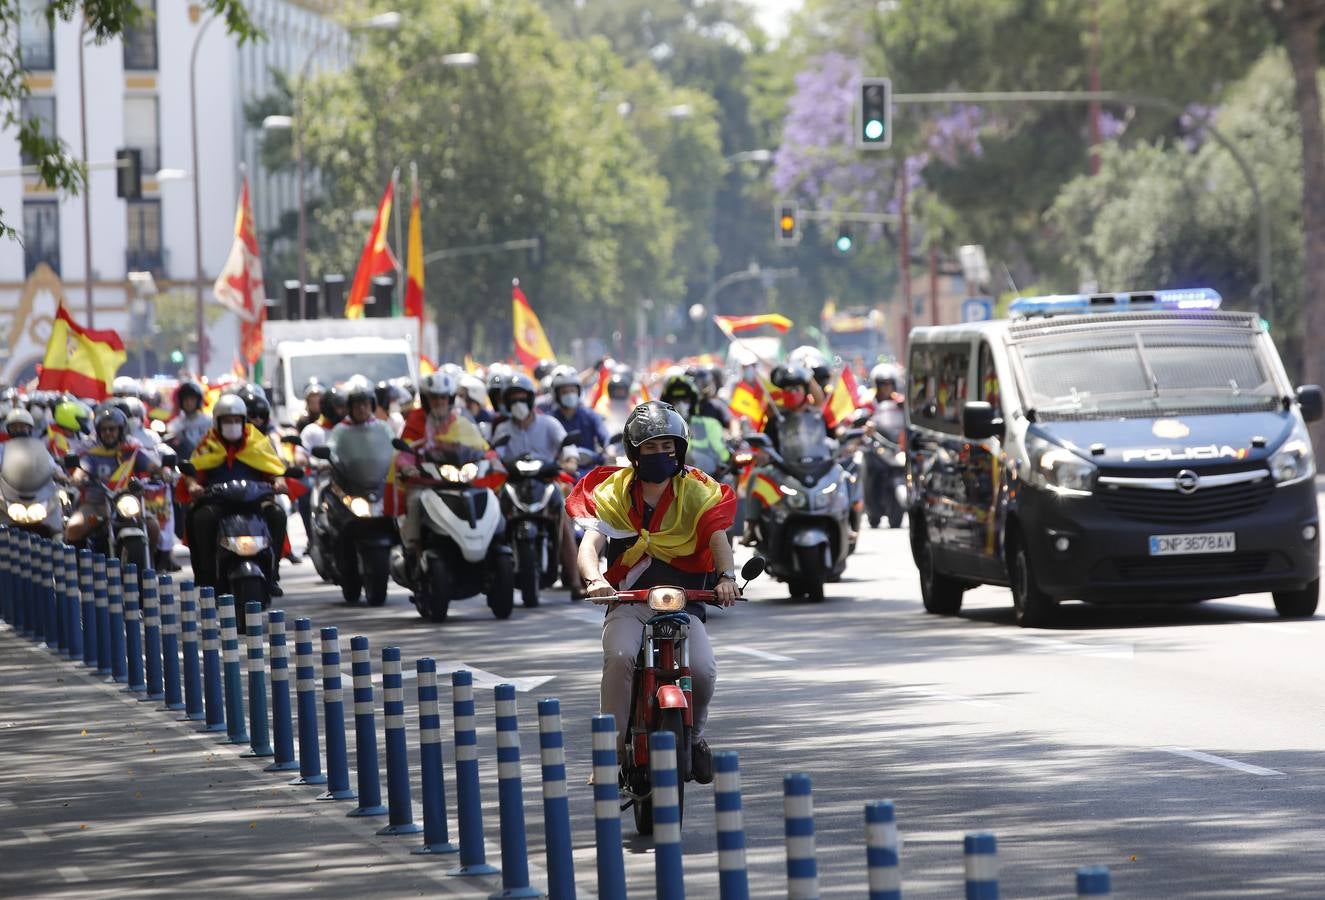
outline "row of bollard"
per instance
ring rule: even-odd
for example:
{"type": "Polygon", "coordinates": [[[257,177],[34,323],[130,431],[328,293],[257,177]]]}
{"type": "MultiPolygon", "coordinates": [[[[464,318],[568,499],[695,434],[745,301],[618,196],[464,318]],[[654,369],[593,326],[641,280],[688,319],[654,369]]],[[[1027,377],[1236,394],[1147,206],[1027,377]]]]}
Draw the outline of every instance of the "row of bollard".
{"type": "MultiPolygon", "coordinates": [[[[367,637],[350,638],[357,789],[351,789],[338,629],[320,629],[320,665],[324,726],[319,733],[317,698],[318,668],[310,619],[294,620],[295,702],[291,702],[285,613],[250,602],[245,610],[246,667],[241,665],[235,598],[184,581],[176,587],[171,577],[0,526],[0,615],[14,631],[140,695],[210,732],[225,732],[224,742],[249,746],[243,757],[272,758],[266,772],[298,771],[292,784],[326,786],[318,800],[358,802],[349,817],[388,817],[378,835],[423,834],[416,854],[457,855],[456,876],[502,875],[501,899],[543,896],[529,881],[516,688],[504,683],[495,688],[501,869],[486,862],[472,673],[451,672],[458,843],[449,836],[436,661],[421,657],[416,664],[423,824],[413,820],[400,649],[388,646],[381,653],[388,803],[382,803],[372,668],[367,637]]],[[[576,895],[560,701],[546,698],[537,704],[549,897],[572,898],[576,895]]],[[[626,898],[614,717],[598,714],[591,720],[597,895],[612,900],[626,898]]],[[[685,897],[675,739],[670,731],[651,735],[656,896],[685,897]]],[[[743,900],[749,896],[738,757],[733,751],[714,753],[718,891],[722,900],[743,900]]],[[[792,773],[783,780],[788,898],[819,897],[810,776],[792,773]]],[[[876,801],[864,807],[869,900],[901,900],[900,844],[892,801],[876,801]]],[[[992,832],[965,836],[965,896],[970,900],[999,897],[997,843],[992,832]]],[[[1108,897],[1111,889],[1109,869],[1087,866],[1075,874],[1078,897],[1108,897]]]]}

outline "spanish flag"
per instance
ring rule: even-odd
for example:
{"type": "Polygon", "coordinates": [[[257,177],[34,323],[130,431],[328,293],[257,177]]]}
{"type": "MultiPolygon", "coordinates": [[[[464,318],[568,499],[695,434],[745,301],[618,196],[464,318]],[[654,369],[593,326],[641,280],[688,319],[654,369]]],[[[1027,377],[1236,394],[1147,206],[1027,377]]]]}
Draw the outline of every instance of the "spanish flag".
{"type": "Polygon", "coordinates": [[[114,330],[95,330],[87,329],[75,323],[61,303],[53,321],[37,390],[67,391],[81,398],[99,401],[109,396],[114,375],[127,358],[121,337],[114,330]]]}
{"type": "MultiPolygon", "coordinates": [[[[856,408],[855,393],[848,381],[849,368],[844,368],[842,372],[838,377],[824,406],[823,414],[827,427],[831,429],[846,421],[856,408]]],[[[850,382],[854,382],[853,376],[850,382]]]]}
{"type": "Polygon", "coordinates": [[[513,328],[516,353],[521,364],[531,372],[540,360],[556,358],[554,354],[537,316],[532,309],[527,298],[519,285],[519,279],[514,279],[512,283],[513,315],[513,328]]]}
{"type": "Polygon", "coordinates": [[[729,407],[733,414],[748,419],[757,430],[762,431],[766,418],[764,401],[754,389],[743,381],[735,387],[730,400],[729,407]]]}
{"type": "Polygon", "coordinates": [[[380,202],[375,219],[362,253],[345,305],[345,317],[349,319],[363,318],[365,300],[369,294],[373,277],[396,269],[397,262],[387,243],[387,227],[391,214],[393,199],[393,183],[388,183],[380,202]]]}
{"type": "MultiPolygon", "coordinates": [[[[249,366],[256,364],[261,357],[264,345],[263,326],[266,320],[265,291],[254,217],[252,212],[248,181],[245,175],[235,217],[234,240],[230,253],[214,285],[216,301],[233,311],[241,321],[241,360],[249,366]]],[[[238,377],[248,378],[247,368],[241,366],[238,377]]]]}
{"type": "Polygon", "coordinates": [[[408,227],[407,248],[407,276],[404,300],[404,315],[422,320],[424,312],[424,268],[421,223],[421,207],[417,176],[413,183],[410,218],[408,227]]]}
{"type": "Polygon", "coordinates": [[[715,315],[714,320],[721,331],[730,339],[734,334],[750,331],[765,326],[769,326],[779,333],[784,334],[789,331],[793,323],[789,318],[781,314],[774,313],[746,316],[729,316],[715,315]]]}

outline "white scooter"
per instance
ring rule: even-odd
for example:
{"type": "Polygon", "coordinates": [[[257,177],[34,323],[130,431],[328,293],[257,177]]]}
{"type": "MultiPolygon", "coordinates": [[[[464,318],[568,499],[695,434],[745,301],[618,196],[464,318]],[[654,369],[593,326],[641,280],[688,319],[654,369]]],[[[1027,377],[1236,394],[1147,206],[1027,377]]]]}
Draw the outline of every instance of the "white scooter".
{"type": "Polygon", "coordinates": [[[55,540],[61,539],[64,527],[63,503],[56,478],[59,469],[42,439],[35,437],[12,438],[5,443],[3,460],[0,467],[0,521],[9,526],[55,540]]]}

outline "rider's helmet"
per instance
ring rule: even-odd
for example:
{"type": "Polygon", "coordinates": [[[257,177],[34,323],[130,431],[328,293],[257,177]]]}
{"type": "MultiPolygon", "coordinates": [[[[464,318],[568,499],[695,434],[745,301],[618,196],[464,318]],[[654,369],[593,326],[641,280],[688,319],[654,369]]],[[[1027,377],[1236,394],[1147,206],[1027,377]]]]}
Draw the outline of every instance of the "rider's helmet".
{"type": "Polygon", "coordinates": [[[112,395],[116,397],[140,397],[140,392],[139,385],[135,379],[129,376],[117,376],[112,383],[112,395]]]}
{"type": "Polygon", "coordinates": [[[373,397],[375,408],[380,408],[389,410],[394,394],[392,387],[389,382],[385,380],[380,380],[375,386],[373,392],[373,397]]]}
{"type": "Polygon", "coordinates": [[[118,445],[124,438],[127,432],[127,418],[118,407],[108,404],[103,404],[97,411],[94,421],[94,429],[101,444],[109,449],[118,445]],[[113,440],[107,441],[102,433],[103,427],[112,426],[118,430],[113,440]]]}
{"type": "Polygon", "coordinates": [[[877,391],[886,387],[888,382],[892,382],[892,389],[896,390],[899,383],[899,371],[896,365],[888,363],[879,363],[871,369],[870,380],[877,391]]]}
{"type": "MultiPolygon", "coordinates": [[[[411,379],[405,376],[401,376],[391,380],[391,383],[396,392],[396,397],[402,408],[408,406],[412,405],[417,395],[417,391],[414,384],[411,379]]],[[[457,381],[460,376],[457,375],[457,381]]]]}
{"type": "Polygon", "coordinates": [[[582,388],[577,372],[573,366],[567,365],[559,365],[550,372],[550,386],[554,392],[567,387],[582,388]]]}
{"type": "Polygon", "coordinates": [[[117,397],[113,396],[104,401],[104,403],[117,409],[123,414],[126,422],[126,427],[128,421],[132,416],[131,408],[128,402],[129,397],[117,397]]]}
{"type": "Polygon", "coordinates": [[[243,399],[234,393],[220,396],[213,408],[213,417],[216,430],[220,433],[224,420],[238,418],[246,421],[248,417],[248,409],[243,399]]]}
{"type": "Polygon", "coordinates": [[[533,370],[533,379],[538,382],[542,382],[552,374],[557,365],[555,360],[545,358],[538,361],[533,370]]]}
{"type": "Polygon", "coordinates": [[[502,394],[503,408],[509,410],[512,398],[522,393],[528,395],[527,401],[532,409],[537,393],[533,380],[527,375],[517,372],[510,377],[502,394]]]}
{"type": "Polygon", "coordinates": [[[789,364],[776,367],[772,373],[772,380],[775,387],[783,390],[800,389],[808,394],[809,388],[813,375],[806,367],[794,364],[789,364]]]}
{"type": "Polygon", "coordinates": [[[35,427],[34,419],[28,411],[20,409],[14,409],[7,414],[4,420],[4,426],[7,434],[11,437],[25,437],[31,435],[35,427]],[[16,434],[16,429],[21,432],[16,434]]]}
{"type": "MultiPolygon", "coordinates": [[[[459,391],[460,387],[455,377],[448,372],[438,371],[422,378],[420,382],[420,393],[426,408],[430,408],[430,397],[435,396],[443,396],[454,398],[459,391]]],[[[483,391],[479,389],[480,397],[483,391]]]]}
{"type": "Polygon", "coordinates": [[[16,388],[9,386],[0,391],[0,414],[6,414],[12,409],[17,407],[20,403],[20,394],[16,388]]]}
{"type": "Polygon", "coordinates": [[[196,398],[198,402],[200,411],[204,401],[205,395],[204,389],[198,382],[191,380],[186,380],[181,382],[176,391],[175,400],[177,409],[182,410],[182,402],[186,396],[192,396],[196,398]]]}
{"type": "Polygon", "coordinates": [[[489,369],[486,382],[488,395],[490,403],[495,410],[503,410],[502,399],[506,388],[509,384],[513,374],[511,368],[503,363],[494,363],[489,369]]]}
{"type": "Polygon", "coordinates": [[[306,384],[303,389],[302,396],[306,403],[313,395],[322,396],[325,392],[325,387],[316,377],[312,377],[306,384]]]}
{"type": "Polygon", "coordinates": [[[828,360],[821,351],[810,345],[802,345],[791,352],[788,357],[788,363],[802,366],[810,371],[815,381],[822,387],[826,388],[832,380],[832,369],[828,360]]]}
{"type": "Polygon", "coordinates": [[[629,398],[634,381],[634,373],[630,366],[623,364],[618,364],[613,369],[607,383],[607,390],[609,398],[613,400],[625,400],[629,398]]]}
{"type": "Polygon", "coordinates": [[[347,405],[344,391],[341,386],[336,385],[326,389],[321,406],[321,415],[333,425],[342,420],[347,412],[347,405]]]}
{"type": "Polygon", "coordinates": [[[143,426],[146,422],[147,412],[146,406],[141,399],[135,396],[123,397],[123,408],[129,420],[137,420],[139,427],[143,426]]]}
{"type": "Polygon", "coordinates": [[[700,397],[699,392],[693,380],[686,374],[673,375],[667,379],[661,392],[660,399],[671,405],[686,418],[694,412],[700,397]],[[685,404],[684,407],[677,404],[685,404]]]}
{"type": "Polygon", "coordinates": [[[487,399],[485,382],[475,375],[463,375],[457,382],[457,394],[467,401],[476,403],[483,407],[487,399]]]}
{"type": "Polygon", "coordinates": [[[686,369],[686,375],[694,385],[701,399],[715,395],[711,374],[705,366],[699,365],[692,365],[686,369]]]}
{"type": "Polygon", "coordinates": [[[716,363],[710,363],[704,367],[709,374],[712,381],[712,394],[715,395],[721,390],[725,383],[726,373],[722,366],[716,363]]]}
{"type": "Polygon", "coordinates": [[[260,393],[253,392],[244,394],[239,397],[245,408],[247,419],[261,430],[265,430],[270,422],[271,412],[271,406],[265,396],[260,393]]]}
{"type": "Polygon", "coordinates": [[[93,410],[83,401],[71,398],[60,402],[54,410],[54,423],[71,434],[88,434],[91,430],[91,425],[93,417],[93,410]]]}
{"type": "Polygon", "coordinates": [[[347,404],[351,404],[357,400],[368,400],[371,409],[375,409],[377,402],[377,390],[375,385],[362,375],[354,375],[342,385],[347,404]]]}
{"type": "Polygon", "coordinates": [[[623,430],[624,448],[627,457],[634,466],[639,462],[639,447],[647,440],[663,437],[672,437],[677,444],[676,455],[681,461],[686,458],[690,436],[688,427],[684,419],[670,404],[660,401],[647,401],[634,407],[626,418],[623,430]]]}

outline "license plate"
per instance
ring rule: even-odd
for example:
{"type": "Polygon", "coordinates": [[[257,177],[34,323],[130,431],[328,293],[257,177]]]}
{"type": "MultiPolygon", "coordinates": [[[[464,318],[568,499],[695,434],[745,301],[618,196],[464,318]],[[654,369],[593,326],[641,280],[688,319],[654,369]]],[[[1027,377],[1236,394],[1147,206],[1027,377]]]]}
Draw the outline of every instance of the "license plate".
{"type": "Polygon", "coordinates": [[[1227,553],[1236,551],[1235,532],[1215,533],[1166,535],[1153,535],[1149,537],[1149,556],[1186,555],[1220,553],[1227,553]]]}

